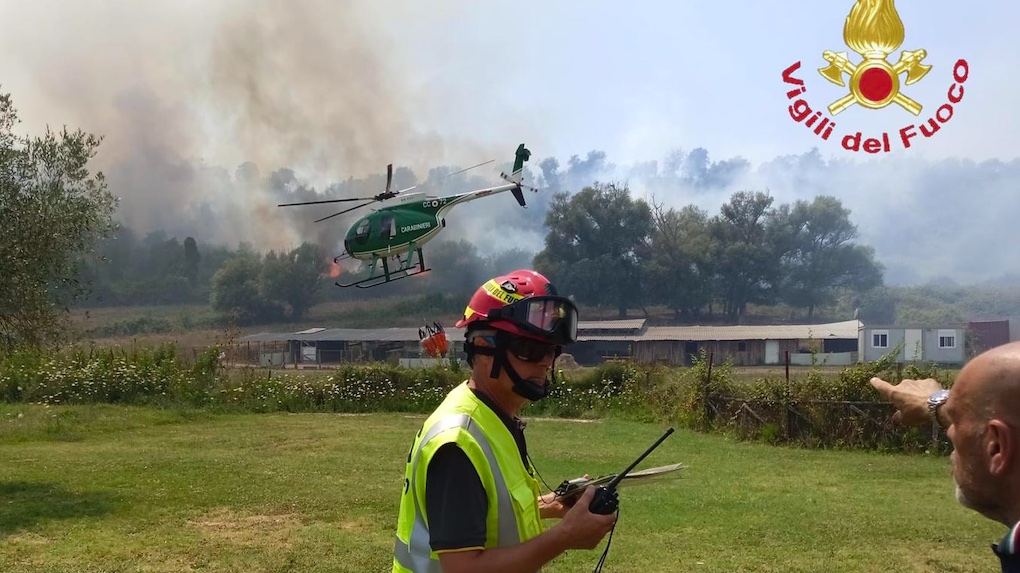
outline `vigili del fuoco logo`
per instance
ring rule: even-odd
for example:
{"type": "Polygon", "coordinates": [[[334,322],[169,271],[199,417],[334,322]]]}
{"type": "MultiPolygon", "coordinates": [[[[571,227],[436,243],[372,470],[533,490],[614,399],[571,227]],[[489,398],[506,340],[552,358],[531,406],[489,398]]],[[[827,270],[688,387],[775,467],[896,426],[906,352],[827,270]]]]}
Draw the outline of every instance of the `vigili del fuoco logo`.
{"type": "Polygon", "coordinates": [[[890,152],[894,148],[909,149],[917,137],[931,138],[954,117],[954,106],[962,101],[970,67],[965,59],[959,59],[953,67],[951,84],[946,93],[946,101],[933,112],[922,115],[924,106],[903,89],[926,78],[934,66],[923,64],[928,54],[926,49],[903,50],[896,63],[890,64],[888,58],[904,41],[905,29],[892,0],[857,0],[846,19],[843,34],[845,44],[862,58],[857,62],[845,52],[823,51],[822,58],[827,65],[818,69],[819,74],[833,84],[848,88],[848,93],[827,105],[828,116],[821,110],[814,110],[805,97],[807,90],[804,80],[795,76],[801,68],[801,61],[796,62],[782,72],[783,81],[793,87],[786,94],[792,102],[788,109],[791,118],[806,127],[823,140],[828,141],[835,130],[844,149],[857,152],[862,149],[868,153],[890,152]],[[921,119],[919,123],[910,123],[893,134],[885,131],[877,137],[867,137],[860,131],[838,130],[834,117],[855,104],[873,110],[883,109],[892,104],[921,119]]]}

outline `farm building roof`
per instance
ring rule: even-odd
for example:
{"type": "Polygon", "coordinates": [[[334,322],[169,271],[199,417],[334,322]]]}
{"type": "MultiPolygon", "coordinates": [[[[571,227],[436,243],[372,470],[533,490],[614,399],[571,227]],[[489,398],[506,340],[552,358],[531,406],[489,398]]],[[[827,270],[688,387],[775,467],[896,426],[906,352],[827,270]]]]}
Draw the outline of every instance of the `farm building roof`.
{"type": "Polygon", "coordinates": [[[578,321],[578,332],[603,330],[601,331],[640,331],[645,325],[645,319],[620,319],[616,320],[590,321],[578,321]]]}
{"type": "MultiPolygon", "coordinates": [[[[719,341],[758,340],[856,339],[862,323],[857,320],[826,324],[804,325],[742,326],[682,326],[644,327],[644,319],[612,321],[580,321],[578,327],[578,341],[719,341]]],[[[240,338],[240,342],[321,341],[415,342],[419,340],[419,328],[337,329],[310,328],[296,333],[259,333],[240,338]]],[[[464,330],[450,327],[445,329],[450,340],[463,340],[464,330]]]]}
{"type": "Polygon", "coordinates": [[[675,340],[698,341],[782,340],[831,339],[857,339],[861,322],[857,320],[835,323],[807,325],[764,325],[649,327],[641,336],[639,340],[654,341],[675,340]]]}

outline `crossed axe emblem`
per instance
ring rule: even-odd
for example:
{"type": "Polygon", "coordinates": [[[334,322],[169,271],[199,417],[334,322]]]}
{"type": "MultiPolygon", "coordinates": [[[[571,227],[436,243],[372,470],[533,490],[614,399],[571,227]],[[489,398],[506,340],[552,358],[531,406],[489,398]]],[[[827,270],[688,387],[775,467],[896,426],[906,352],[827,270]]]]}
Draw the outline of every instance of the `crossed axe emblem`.
{"type": "Polygon", "coordinates": [[[850,93],[837,100],[828,106],[829,112],[834,116],[855,103],[871,109],[879,109],[892,103],[896,103],[914,115],[919,115],[922,108],[920,104],[899,91],[899,74],[906,73],[905,85],[911,85],[924,77],[933,66],[920,63],[928,55],[925,49],[910,51],[902,51],[898,62],[894,65],[890,65],[883,54],[870,54],[861,64],[854,64],[848,60],[848,52],[825,51],[822,56],[830,65],[818,70],[821,75],[834,84],[846,87],[843,72],[850,76],[850,93]]]}

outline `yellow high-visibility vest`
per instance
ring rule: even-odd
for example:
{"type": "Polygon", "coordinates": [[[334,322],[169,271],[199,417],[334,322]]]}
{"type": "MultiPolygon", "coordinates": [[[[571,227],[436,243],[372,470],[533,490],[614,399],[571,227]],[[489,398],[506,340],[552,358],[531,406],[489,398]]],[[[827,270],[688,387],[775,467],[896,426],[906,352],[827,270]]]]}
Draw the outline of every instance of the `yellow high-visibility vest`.
{"type": "Polygon", "coordinates": [[[455,443],[464,451],[478,473],[488,498],[485,549],[514,546],[540,534],[544,530],[538,507],[539,485],[525,466],[513,436],[498,415],[476,397],[465,382],[452,390],[443,402],[424,423],[409,451],[402,489],[392,572],[397,573],[442,573],[437,554],[431,550],[428,517],[424,512],[427,468],[436,451],[445,444],[455,443]]]}

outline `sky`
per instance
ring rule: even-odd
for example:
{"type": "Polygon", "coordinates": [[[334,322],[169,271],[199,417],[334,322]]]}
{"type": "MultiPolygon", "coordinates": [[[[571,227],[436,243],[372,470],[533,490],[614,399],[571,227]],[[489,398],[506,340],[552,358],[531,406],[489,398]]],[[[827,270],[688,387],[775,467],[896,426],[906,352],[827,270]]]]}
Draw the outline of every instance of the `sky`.
{"type": "MultiPolygon", "coordinates": [[[[1012,247],[1020,204],[1020,111],[1012,104],[1017,89],[1015,23],[1020,20],[1020,4],[1002,1],[900,0],[894,4],[906,31],[900,50],[926,49],[930,73],[900,91],[923,106],[916,117],[895,104],[875,111],[856,106],[828,118],[837,124],[827,141],[791,118],[783,71],[798,61],[805,103],[819,111],[848,92],[821,77],[823,51],[848,52],[852,63],[862,59],[843,43],[843,25],[854,1],[742,0],[667,2],[440,0],[429,2],[304,0],[242,1],[0,0],[0,92],[11,93],[26,134],[67,125],[105,136],[96,162],[121,200],[119,218],[140,232],[203,233],[206,241],[284,248],[324,233],[307,225],[310,212],[280,214],[274,203],[296,187],[314,195],[341,181],[377,177],[391,161],[423,179],[433,167],[510,160],[517,143],[526,142],[533,153],[529,174],[537,174],[540,160],[552,157],[567,171],[571,157],[603,151],[606,165],[575,167],[571,182],[578,188],[593,179],[626,181],[637,196],[658,198],[673,207],[694,203],[714,213],[730,194],[741,189],[766,189],[782,203],[829,193],[842,201],[895,284],[954,279],[962,284],[1020,275],[1020,250],[1012,247]],[[660,175],[671,152],[707,149],[709,165],[743,158],[745,169],[718,168],[708,183],[658,186],[645,179],[650,161],[660,175]],[[947,100],[959,59],[966,60],[969,72],[951,118],[930,138],[918,136],[903,150],[898,130],[928,121],[947,100]],[[865,139],[890,133],[891,151],[872,155],[844,150],[840,139],[859,130],[865,139]],[[258,177],[242,178],[239,166],[256,165],[258,177]]],[[[494,245],[504,208],[496,198],[469,204],[451,237],[494,245]]],[[[523,246],[540,250],[543,199],[534,205],[523,246]]],[[[498,181],[492,168],[475,170],[480,182],[498,181]]],[[[326,234],[334,242],[353,218],[326,234]]],[[[358,192],[352,183],[336,192],[358,192]]]]}

